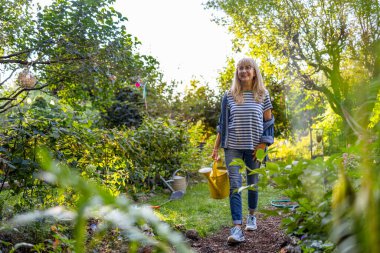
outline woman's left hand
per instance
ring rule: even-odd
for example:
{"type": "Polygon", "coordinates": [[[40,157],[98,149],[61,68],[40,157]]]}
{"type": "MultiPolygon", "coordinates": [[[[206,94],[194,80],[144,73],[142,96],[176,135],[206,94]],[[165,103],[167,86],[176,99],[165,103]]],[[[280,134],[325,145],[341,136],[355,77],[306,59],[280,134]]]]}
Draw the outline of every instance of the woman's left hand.
{"type": "Polygon", "coordinates": [[[261,149],[264,150],[265,150],[266,146],[266,144],[265,143],[261,143],[259,144],[258,144],[253,152],[253,154],[252,154],[254,159],[256,159],[256,154],[257,150],[261,149]]]}

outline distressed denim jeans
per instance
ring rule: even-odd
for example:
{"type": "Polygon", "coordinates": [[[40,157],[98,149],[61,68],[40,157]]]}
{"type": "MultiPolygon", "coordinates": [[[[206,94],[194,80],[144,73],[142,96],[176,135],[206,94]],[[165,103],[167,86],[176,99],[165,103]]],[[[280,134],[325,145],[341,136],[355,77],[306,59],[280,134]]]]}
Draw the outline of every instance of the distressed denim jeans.
{"type": "MultiPolygon", "coordinates": [[[[255,169],[260,167],[260,163],[258,161],[254,160],[252,155],[253,151],[251,150],[242,150],[230,149],[226,148],[228,149],[224,149],[225,155],[225,160],[228,170],[230,185],[230,196],[229,194],[230,207],[232,218],[234,224],[242,224],[242,200],[241,193],[236,192],[242,185],[242,176],[239,172],[240,167],[235,165],[231,166],[229,165],[233,159],[239,158],[243,160],[246,166],[251,169],[255,169]]],[[[248,190],[248,206],[250,210],[256,210],[258,202],[258,192],[256,186],[256,190],[248,190]]],[[[250,171],[246,170],[247,180],[247,185],[256,184],[258,183],[258,174],[253,174],[249,175],[250,171]]]]}

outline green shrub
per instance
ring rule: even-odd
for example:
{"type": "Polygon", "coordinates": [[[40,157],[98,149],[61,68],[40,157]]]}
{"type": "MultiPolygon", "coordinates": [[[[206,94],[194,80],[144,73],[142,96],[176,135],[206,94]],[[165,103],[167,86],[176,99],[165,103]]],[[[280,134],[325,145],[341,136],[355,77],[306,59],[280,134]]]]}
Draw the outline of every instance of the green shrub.
{"type": "Polygon", "coordinates": [[[86,114],[80,113],[60,105],[47,104],[47,107],[34,106],[25,111],[10,115],[7,127],[0,130],[0,183],[9,182],[10,186],[9,193],[15,196],[21,194],[21,200],[16,209],[20,211],[37,206],[41,207],[58,205],[65,201],[69,203],[75,202],[77,196],[71,191],[64,192],[54,189],[34,176],[40,169],[36,159],[36,149],[43,144],[51,150],[55,159],[68,164],[87,178],[107,186],[110,192],[116,196],[123,192],[135,193],[139,191],[148,191],[155,187],[160,181],[158,175],[168,178],[175,170],[197,168],[198,159],[192,159],[192,154],[197,154],[196,149],[190,143],[186,125],[172,120],[146,118],[138,129],[100,129],[95,127],[92,120],[88,119],[86,114]]]}
{"type": "Polygon", "coordinates": [[[106,109],[106,113],[102,113],[102,117],[106,122],[107,127],[119,127],[124,126],[128,128],[132,127],[136,128],[140,126],[143,120],[143,114],[142,109],[143,100],[141,94],[136,92],[133,88],[125,87],[117,92],[115,97],[116,101],[115,101],[106,109]]]}
{"type": "Polygon", "coordinates": [[[310,140],[309,136],[301,136],[296,140],[276,139],[275,143],[270,147],[271,151],[269,155],[271,160],[277,160],[290,161],[298,159],[305,159],[310,158],[310,140]]]}
{"type": "MultiPolygon", "coordinates": [[[[66,242],[71,244],[76,252],[85,252],[87,247],[87,235],[86,231],[87,227],[87,219],[97,217],[103,221],[105,227],[113,226],[119,229],[123,235],[127,238],[130,252],[136,252],[140,246],[149,245],[161,252],[169,252],[171,247],[180,252],[191,252],[185,244],[181,235],[171,230],[168,225],[160,221],[150,208],[133,205],[131,201],[122,196],[117,197],[113,196],[110,192],[98,184],[82,178],[77,173],[60,163],[53,162],[49,157],[46,151],[37,153],[45,172],[40,174],[41,179],[63,189],[74,189],[79,198],[72,207],[56,207],[40,211],[36,210],[32,212],[16,216],[11,220],[6,222],[0,227],[0,231],[4,231],[8,227],[19,227],[34,221],[53,217],[59,220],[72,220],[74,228],[72,235],[73,241],[66,237],[66,242]],[[144,223],[148,225],[156,236],[154,237],[144,234],[143,227],[144,223]]],[[[43,231],[48,230],[46,222],[42,222],[43,227],[36,227],[36,231],[31,231],[31,237],[38,234],[43,231]]],[[[41,238],[34,238],[33,243],[39,242],[41,238]]],[[[99,236],[101,236],[102,229],[99,228],[99,236]]],[[[47,234],[42,233],[42,237],[46,238],[47,234]]],[[[50,228],[54,233],[57,229],[50,228]]],[[[61,241],[64,237],[62,235],[59,238],[61,241]]],[[[42,246],[37,243],[36,247],[42,246]]]]}

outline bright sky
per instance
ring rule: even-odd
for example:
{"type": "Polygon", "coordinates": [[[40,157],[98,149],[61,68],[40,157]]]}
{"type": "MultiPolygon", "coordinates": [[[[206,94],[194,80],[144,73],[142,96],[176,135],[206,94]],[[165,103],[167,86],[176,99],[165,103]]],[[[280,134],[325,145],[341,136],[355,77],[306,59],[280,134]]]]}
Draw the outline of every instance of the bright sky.
{"type": "Polygon", "coordinates": [[[117,0],[114,8],[128,18],[127,26],[127,32],[138,38],[142,43],[141,52],[155,57],[160,63],[160,68],[164,75],[164,79],[168,81],[172,80],[183,81],[184,86],[188,84],[190,80],[195,78],[214,87],[216,86],[216,79],[218,72],[222,70],[225,65],[227,56],[231,56],[231,40],[226,28],[219,26],[211,21],[212,16],[210,10],[205,10],[202,4],[208,0],[117,0]]]}
{"type": "MultiPolygon", "coordinates": [[[[191,79],[201,80],[201,84],[208,84],[215,88],[217,84],[216,79],[220,70],[225,66],[226,58],[232,56],[236,58],[238,56],[232,54],[231,47],[232,49],[231,37],[227,32],[227,28],[219,26],[211,21],[212,17],[211,10],[205,10],[202,4],[208,0],[116,0],[115,9],[123,14],[129,20],[126,24],[127,32],[138,38],[142,44],[140,47],[140,52],[155,57],[160,64],[160,69],[166,81],[176,80],[177,81],[182,81],[184,85],[187,85],[191,79]]],[[[44,5],[49,3],[53,0],[35,0],[44,5]]]]}

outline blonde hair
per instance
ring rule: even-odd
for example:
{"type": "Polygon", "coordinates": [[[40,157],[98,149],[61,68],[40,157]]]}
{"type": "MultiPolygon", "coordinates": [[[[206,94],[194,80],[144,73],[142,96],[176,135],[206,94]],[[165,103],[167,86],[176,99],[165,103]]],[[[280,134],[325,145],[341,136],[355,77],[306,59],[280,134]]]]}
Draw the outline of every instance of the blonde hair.
{"type": "Polygon", "coordinates": [[[256,75],[253,80],[253,84],[252,89],[253,93],[253,97],[256,102],[263,102],[264,100],[266,89],[264,85],[263,79],[257,64],[252,58],[243,58],[238,61],[238,62],[236,66],[236,69],[234,77],[230,91],[230,93],[233,97],[236,103],[240,104],[244,102],[244,98],[242,90],[242,86],[239,78],[238,77],[238,68],[243,65],[250,65],[253,69],[255,71],[256,75]]]}

